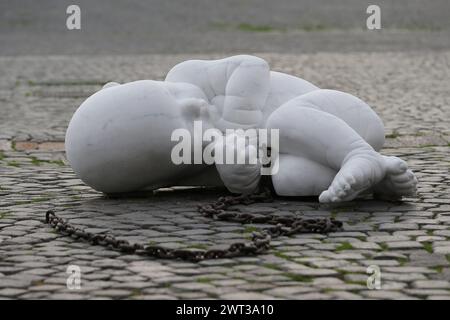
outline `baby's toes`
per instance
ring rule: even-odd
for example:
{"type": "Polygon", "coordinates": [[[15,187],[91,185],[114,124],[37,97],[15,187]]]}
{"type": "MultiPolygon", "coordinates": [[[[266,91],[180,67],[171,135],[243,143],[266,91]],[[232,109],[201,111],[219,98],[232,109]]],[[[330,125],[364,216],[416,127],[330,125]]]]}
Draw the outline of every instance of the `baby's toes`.
{"type": "Polygon", "coordinates": [[[326,203],[330,202],[330,198],[329,191],[327,190],[323,191],[319,196],[319,202],[322,203],[326,203]]]}
{"type": "Polygon", "coordinates": [[[329,203],[333,202],[333,198],[334,200],[336,197],[330,190],[326,190],[322,192],[319,197],[319,202],[322,203],[329,203]]]}
{"type": "Polygon", "coordinates": [[[348,177],[340,176],[338,178],[337,176],[337,181],[333,183],[336,188],[337,189],[345,191],[348,191],[352,189],[352,185],[356,183],[356,180],[351,176],[348,177]]]}
{"type": "Polygon", "coordinates": [[[410,196],[415,195],[417,192],[417,184],[415,181],[411,181],[407,183],[406,183],[401,186],[397,187],[396,192],[401,195],[410,196]]]}
{"type": "Polygon", "coordinates": [[[410,172],[408,171],[406,172],[401,174],[389,176],[392,181],[393,182],[397,184],[401,184],[412,180],[413,176],[414,175],[410,172]]]}
{"type": "Polygon", "coordinates": [[[399,185],[399,188],[402,189],[415,189],[417,186],[417,180],[414,176],[414,178],[406,182],[401,185],[399,185]]]}
{"type": "MultiPolygon", "coordinates": [[[[348,195],[348,193],[352,190],[352,186],[345,178],[341,177],[340,177],[337,182],[337,183],[333,185],[333,188],[334,192],[338,197],[343,198],[348,195]]],[[[350,182],[354,183],[353,181],[350,182]]]]}
{"type": "Polygon", "coordinates": [[[349,174],[350,175],[342,176],[340,177],[338,181],[339,181],[339,184],[344,190],[349,191],[355,188],[357,183],[357,179],[353,175],[349,174]]]}
{"type": "Polygon", "coordinates": [[[389,174],[396,175],[402,174],[408,170],[408,167],[407,163],[403,160],[399,158],[393,156],[388,158],[387,163],[387,171],[389,174]]]}
{"type": "Polygon", "coordinates": [[[342,199],[347,195],[347,192],[342,189],[337,189],[339,190],[336,190],[335,194],[337,198],[342,199]]]}
{"type": "Polygon", "coordinates": [[[411,170],[408,170],[404,173],[399,175],[391,176],[391,180],[396,187],[400,187],[401,188],[413,186],[417,185],[417,179],[414,174],[411,170]]]}

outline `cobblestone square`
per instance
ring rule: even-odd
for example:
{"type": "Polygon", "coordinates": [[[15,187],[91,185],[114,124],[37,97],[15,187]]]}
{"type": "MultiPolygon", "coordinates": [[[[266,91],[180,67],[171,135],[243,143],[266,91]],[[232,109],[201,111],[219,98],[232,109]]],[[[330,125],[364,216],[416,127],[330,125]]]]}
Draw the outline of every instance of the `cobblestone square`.
{"type": "Polygon", "coordinates": [[[217,299],[450,299],[450,51],[436,52],[279,54],[260,54],[275,70],[295,74],[322,87],[345,91],[360,97],[371,105],[385,122],[387,142],[382,153],[404,158],[419,178],[418,195],[400,202],[381,201],[368,198],[338,205],[322,205],[314,198],[280,198],[271,203],[252,204],[248,209],[257,212],[295,214],[307,217],[333,217],[344,222],[344,231],[327,234],[305,234],[274,239],[270,250],[264,255],[192,263],[173,260],[146,259],[135,255],[126,255],[56,234],[44,221],[45,211],[51,209],[75,224],[95,233],[112,232],[127,240],[146,243],[155,243],[172,248],[204,248],[243,239],[262,226],[217,221],[203,217],[195,210],[198,203],[208,203],[225,194],[225,190],[183,188],[162,190],[158,193],[115,199],[107,198],[83,184],[73,173],[64,156],[64,134],[72,114],[82,101],[108,81],[125,82],[140,79],[162,79],[171,66],[185,59],[222,57],[214,54],[202,55],[43,56],[0,56],[0,299],[217,299]],[[81,289],[69,290],[66,285],[68,265],[81,267],[81,289]],[[367,266],[377,265],[381,271],[381,289],[368,289],[367,284],[367,266]]]}

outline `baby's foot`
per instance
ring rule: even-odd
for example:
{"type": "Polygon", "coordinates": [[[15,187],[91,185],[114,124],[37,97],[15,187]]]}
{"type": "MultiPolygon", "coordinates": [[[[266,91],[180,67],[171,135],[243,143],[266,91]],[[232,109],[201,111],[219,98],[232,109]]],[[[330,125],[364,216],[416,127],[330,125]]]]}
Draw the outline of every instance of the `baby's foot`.
{"type": "Polygon", "coordinates": [[[253,192],[257,189],[261,176],[261,163],[257,157],[257,148],[252,144],[247,144],[246,146],[245,138],[235,134],[227,136],[222,142],[218,142],[215,146],[215,164],[222,181],[230,192],[242,194],[249,194],[253,192]],[[237,156],[232,158],[238,163],[226,163],[226,152],[231,152],[232,155],[236,155],[237,156]],[[241,143],[239,148],[239,143],[236,141],[240,139],[241,143]],[[243,161],[238,162],[237,159],[241,159],[243,161]]]}
{"type": "Polygon", "coordinates": [[[384,156],[386,167],[386,176],[381,182],[374,186],[374,194],[381,198],[388,198],[392,199],[400,198],[403,196],[415,196],[417,189],[417,179],[412,171],[408,167],[405,161],[393,156],[384,156]]]}
{"type": "Polygon", "coordinates": [[[386,166],[383,156],[372,150],[366,150],[366,151],[356,153],[345,161],[344,164],[333,180],[329,188],[321,193],[318,200],[323,203],[349,201],[357,197],[358,195],[372,187],[383,179],[386,173],[386,166]]]}

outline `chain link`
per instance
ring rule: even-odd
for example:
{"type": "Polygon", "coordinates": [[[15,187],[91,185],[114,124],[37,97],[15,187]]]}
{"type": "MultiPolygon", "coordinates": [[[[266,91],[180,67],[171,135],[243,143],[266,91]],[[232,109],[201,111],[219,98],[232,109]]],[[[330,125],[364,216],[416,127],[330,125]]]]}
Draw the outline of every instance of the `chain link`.
{"type": "Polygon", "coordinates": [[[198,205],[198,212],[207,217],[219,220],[244,224],[253,223],[268,224],[272,225],[257,232],[252,232],[251,241],[247,242],[234,242],[227,249],[211,248],[207,250],[199,249],[172,249],[157,245],[147,245],[121,240],[110,234],[95,234],[76,227],[60,217],[52,210],[46,211],[46,222],[59,233],[87,241],[92,244],[107,247],[129,254],[134,254],[163,259],[178,259],[196,262],[201,260],[227,258],[261,254],[269,249],[271,239],[281,236],[288,236],[300,233],[323,233],[334,232],[342,230],[342,223],[332,218],[324,218],[306,219],[299,217],[282,217],[271,214],[263,214],[242,212],[238,210],[226,211],[230,206],[241,205],[249,205],[259,202],[273,202],[271,191],[267,187],[261,192],[249,195],[230,196],[220,197],[215,203],[204,205],[198,205]]]}

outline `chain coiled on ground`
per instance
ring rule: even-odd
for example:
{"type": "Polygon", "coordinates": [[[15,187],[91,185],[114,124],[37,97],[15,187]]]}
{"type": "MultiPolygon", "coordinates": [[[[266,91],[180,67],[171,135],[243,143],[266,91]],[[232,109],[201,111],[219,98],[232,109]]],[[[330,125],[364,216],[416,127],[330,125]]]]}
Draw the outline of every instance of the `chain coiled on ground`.
{"type": "Polygon", "coordinates": [[[324,233],[340,231],[343,223],[332,218],[326,218],[304,219],[300,217],[282,217],[271,214],[245,213],[237,210],[227,211],[230,206],[239,205],[248,205],[259,202],[272,202],[273,200],[270,189],[266,188],[263,192],[248,195],[230,196],[220,197],[215,203],[204,205],[198,205],[198,210],[202,215],[218,220],[243,223],[260,223],[273,225],[271,227],[265,228],[258,232],[252,232],[251,241],[247,242],[234,242],[226,248],[194,249],[174,249],[152,244],[147,245],[121,240],[110,234],[97,234],[89,232],[74,226],[55,214],[54,210],[48,210],[44,220],[59,233],[84,240],[94,245],[99,245],[110,248],[129,254],[134,254],[163,259],[178,259],[196,262],[209,259],[231,258],[241,256],[256,255],[268,251],[271,239],[281,236],[287,236],[299,233],[324,233]]]}

